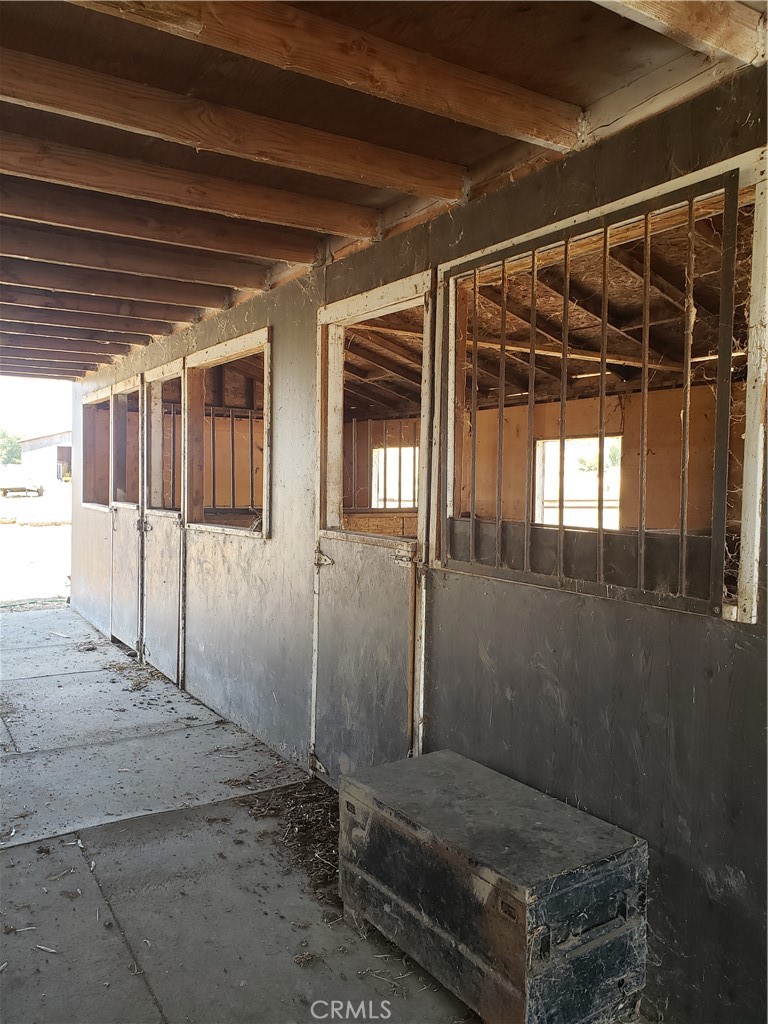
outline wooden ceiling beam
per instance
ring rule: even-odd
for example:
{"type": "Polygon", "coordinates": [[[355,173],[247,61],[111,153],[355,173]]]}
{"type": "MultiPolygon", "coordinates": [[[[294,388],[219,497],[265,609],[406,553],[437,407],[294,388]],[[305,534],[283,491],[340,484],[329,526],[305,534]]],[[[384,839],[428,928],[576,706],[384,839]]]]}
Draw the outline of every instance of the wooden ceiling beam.
{"type": "MultiPolygon", "coordinates": [[[[632,356],[609,351],[607,355],[607,362],[613,366],[636,368],[642,368],[642,360],[640,356],[632,356]]],[[[600,364],[601,360],[601,355],[599,351],[579,349],[569,346],[567,352],[567,359],[600,364]]],[[[649,369],[667,372],[682,372],[683,368],[681,364],[673,361],[651,360],[649,364],[649,369]]],[[[562,358],[562,348],[543,344],[537,340],[534,356],[543,356],[552,357],[558,360],[562,358]]],[[[488,334],[481,334],[478,339],[478,346],[496,349],[500,348],[501,339],[488,334]]],[[[516,342],[506,338],[506,349],[513,352],[530,353],[529,343],[516,342]]]]}
{"type": "Polygon", "coordinates": [[[68,232],[28,226],[3,219],[0,223],[0,255],[9,256],[56,264],[192,282],[221,285],[226,287],[262,290],[267,283],[267,270],[263,267],[228,257],[212,256],[121,240],[84,236],[78,232],[68,232]]]}
{"type": "Polygon", "coordinates": [[[499,134],[562,151],[574,148],[579,140],[582,113],[578,107],[388,41],[352,27],[336,23],[282,3],[261,2],[255,5],[230,2],[207,3],[121,2],[117,4],[79,0],[83,6],[267,64],[499,134]]]}
{"type": "Polygon", "coordinates": [[[13,50],[0,50],[0,63],[4,71],[0,80],[0,99],[24,107],[43,110],[210,152],[310,173],[428,197],[457,200],[464,194],[463,168],[447,162],[424,157],[215,104],[13,50]]]}
{"type": "Polygon", "coordinates": [[[39,309],[78,312],[89,315],[99,314],[127,319],[150,320],[157,322],[166,322],[166,326],[176,323],[198,321],[204,309],[192,306],[164,305],[159,303],[124,300],[91,295],[87,296],[62,292],[53,292],[32,288],[15,287],[10,285],[0,285],[0,302],[39,309]]]}
{"type": "Polygon", "coordinates": [[[599,5],[616,13],[623,17],[676,41],[689,49],[718,60],[733,59],[745,64],[761,63],[764,59],[764,16],[744,4],[730,0],[690,0],[684,3],[678,0],[595,0],[599,5]]]}
{"type": "Polygon", "coordinates": [[[14,359],[0,358],[0,367],[11,370],[38,369],[48,369],[70,371],[81,375],[87,371],[99,369],[99,364],[91,362],[73,361],[62,362],[54,360],[41,358],[36,360],[14,359]]]}
{"type": "Polygon", "coordinates": [[[28,350],[53,351],[96,357],[106,354],[111,356],[128,354],[132,347],[124,343],[104,343],[51,338],[44,338],[3,333],[0,336],[0,349],[7,347],[24,348],[28,350]]]}
{"type": "Polygon", "coordinates": [[[0,171],[9,175],[227,216],[262,221],[347,237],[370,239],[377,236],[379,217],[375,210],[343,202],[304,195],[224,178],[212,177],[136,160],[128,160],[101,152],[4,132],[0,136],[0,171]]]}
{"type": "Polygon", "coordinates": [[[197,284],[100,271],[84,270],[7,258],[0,261],[0,283],[47,290],[123,299],[155,301],[164,304],[218,309],[228,306],[232,299],[232,291],[218,286],[197,284]]]}
{"type": "Polygon", "coordinates": [[[372,352],[359,343],[348,343],[345,350],[375,367],[381,369],[407,383],[421,388],[421,375],[377,352],[372,352]]]}
{"type": "Polygon", "coordinates": [[[77,352],[61,352],[46,350],[29,349],[23,346],[15,347],[0,342],[0,361],[25,359],[23,360],[34,361],[44,358],[48,361],[72,363],[81,360],[95,365],[111,363],[113,360],[111,356],[105,353],[93,355],[77,352]]]}
{"type": "Polygon", "coordinates": [[[15,334],[19,336],[42,337],[57,337],[74,341],[111,342],[126,344],[146,346],[151,340],[150,336],[144,334],[114,333],[49,325],[27,324],[0,320],[0,331],[15,334]]]}
{"type": "Polygon", "coordinates": [[[117,333],[144,333],[148,335],[164,335],[172,333],[173,328],[171,324],[161,321],[134,319],[80,312],[72,312],[24,307],[5,303],[0,291],[0,318],[6,322],[27,323],[60,327],[84,328],[117,333]]]}
{"type": "Polygon", "coordinates": [[[4,376],[17,378],[40,379],[48,379],[66,381],[75,381],[79,379],[77,375],[68,373],[64,371],[60,372],[28,369],[26,370],[21,370],[5,368],[0,363],[0,376],[4,376]]]}
{"type": "Polygon", "coordinates": [[[0,207],[5,217],[48,225],[171,245],[176,245],[212,252],[309,265],[318,259],[320,236],[299,230],[154,204],[95,192],[75,191],[67,187],[23,178],[0,176],[0,207]]]}

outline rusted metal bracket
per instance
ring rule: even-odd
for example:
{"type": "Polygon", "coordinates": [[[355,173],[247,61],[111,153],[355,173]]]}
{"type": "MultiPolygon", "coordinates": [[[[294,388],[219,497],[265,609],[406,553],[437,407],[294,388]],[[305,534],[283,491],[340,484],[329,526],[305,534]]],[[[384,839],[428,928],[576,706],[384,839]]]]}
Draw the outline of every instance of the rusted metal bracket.
{"type": "Polygon", "coordinates": [[[314,558],[314,565],[317,572],[321,567],[335,564],[334,560],[323,553],[318,545],[316,548],[314,558]]]}

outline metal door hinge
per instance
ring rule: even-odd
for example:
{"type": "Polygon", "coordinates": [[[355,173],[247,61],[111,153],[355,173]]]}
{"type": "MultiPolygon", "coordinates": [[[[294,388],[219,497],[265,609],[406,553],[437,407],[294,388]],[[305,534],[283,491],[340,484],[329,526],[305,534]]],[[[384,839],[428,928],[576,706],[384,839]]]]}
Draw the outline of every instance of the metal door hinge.
{"type": "Polygon", "coordinates": [[[334,563],[333,559],[323,553],[318,546],[315,551],[314,561],[314,565],[317,571],[324,566],[333,565],[334,563]]]}

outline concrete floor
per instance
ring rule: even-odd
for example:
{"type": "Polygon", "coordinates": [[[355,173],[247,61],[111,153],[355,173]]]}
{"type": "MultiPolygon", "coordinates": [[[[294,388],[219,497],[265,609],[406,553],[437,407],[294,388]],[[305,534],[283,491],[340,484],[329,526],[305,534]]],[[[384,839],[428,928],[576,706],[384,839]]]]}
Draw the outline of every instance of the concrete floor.
{"type": "Polygon", "coordinates": [[[254,819],[236,797],[301,780],[304,775],[256,740],[122,653],[68,608],[7,613],[0,618],[0,674],[2,678],[2,778],[0,934],[1,1014],[4,1024],[246,1024],[300,1024],[330,1017],[330,1001],[351,1002],[355,1012],[335,1019],[389,1019],[394,1024],[449,1024],[475,1018],[419,968],[375,934],[365,936],[347,926],[336,908],[317,900],[305,874],[293,866],[274,834],[274,819],[254,819]]]}

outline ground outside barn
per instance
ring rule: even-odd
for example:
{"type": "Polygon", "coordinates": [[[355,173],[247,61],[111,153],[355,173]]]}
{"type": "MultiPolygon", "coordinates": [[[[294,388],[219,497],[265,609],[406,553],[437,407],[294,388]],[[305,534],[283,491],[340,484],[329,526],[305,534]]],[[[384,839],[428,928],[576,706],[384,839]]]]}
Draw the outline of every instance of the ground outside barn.
{"type": "Polygon", "coordinates": [[[3,815],[0,827],[2,1016],[6,1024],[224,1024],[309,1022],[347,1011],[347,1003],[398,1024],[457,1024],[477,1019],[400,951],[374,934],[361,934],[344,921],[336,891],[337,795],[149,669],[139,665],[62,603],[50,602],[40,610],[4,612],[1,616],[3,815]]]}

